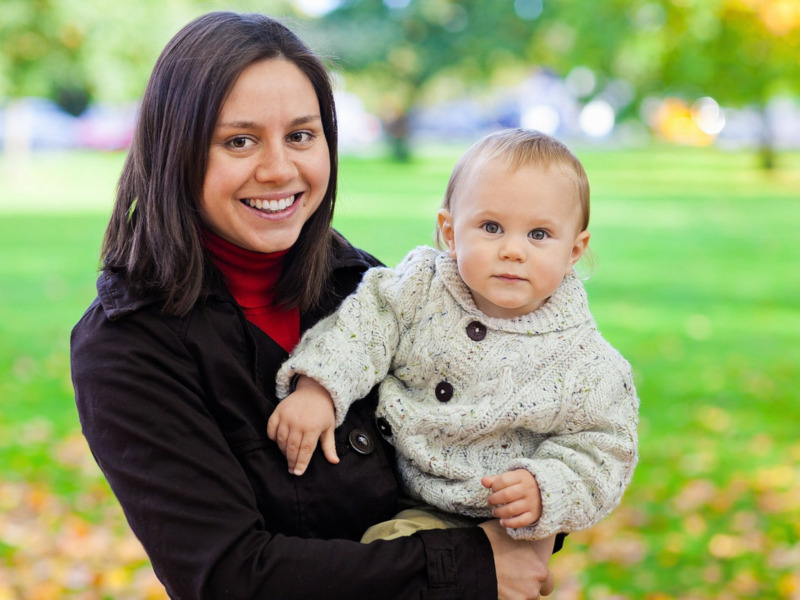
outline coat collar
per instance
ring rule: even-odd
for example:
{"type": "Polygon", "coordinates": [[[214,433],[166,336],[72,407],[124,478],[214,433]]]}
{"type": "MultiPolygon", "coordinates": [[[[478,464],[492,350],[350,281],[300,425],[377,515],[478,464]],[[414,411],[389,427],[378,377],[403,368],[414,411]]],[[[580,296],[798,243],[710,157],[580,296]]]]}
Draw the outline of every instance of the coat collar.
{"type": "MultiPolygon", "coordinates": [[[[116,320],[148,306],[161,303],[164,297],[155,291],[140,290],[130,284],[123,272],[110,272],[102,271],[97,281],[98,300],[107,318],[111,320],[116,320]]],[[[335,231],[333,241],[333,269],[334,277],[337,271],[352,269],[362,272],[373,266],[380,265],[379,261],[369,254],[354,247],[335,231]]],[[[233,297],[224,285],[220,276],[215,271],[206,277],[202,294],[206,297],[218,297],[233,302],[233,297]]]]}

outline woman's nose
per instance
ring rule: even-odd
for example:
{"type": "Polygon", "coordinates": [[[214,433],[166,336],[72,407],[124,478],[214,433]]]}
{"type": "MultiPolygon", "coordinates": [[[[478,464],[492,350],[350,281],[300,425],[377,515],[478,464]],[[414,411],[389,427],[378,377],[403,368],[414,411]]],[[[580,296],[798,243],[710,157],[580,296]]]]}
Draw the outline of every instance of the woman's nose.
{"type": "Polygon", "coordinates": [[[255,176],[256,180],[263,183],[274,182],[284,182],[289,180],[296,176],[297,170],[295,165],[287,149],[282,147],[266,148],[261,154],[255,170],[255,176]]]}

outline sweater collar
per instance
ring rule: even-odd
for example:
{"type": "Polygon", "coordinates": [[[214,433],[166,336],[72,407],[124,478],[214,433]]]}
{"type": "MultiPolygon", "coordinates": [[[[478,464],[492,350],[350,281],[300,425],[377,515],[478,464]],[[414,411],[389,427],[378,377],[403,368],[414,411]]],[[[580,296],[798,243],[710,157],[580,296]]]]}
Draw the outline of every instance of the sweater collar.
{"type": "Polygon", "coordinates": [[[456,261],[445,253],[440,253],[436,259],[436,269],[448,291],[463,310],[479,318],[485,324],[493,329],[515,333],[540,334],[561,331],[584,324],[592,319],[589,309],[585,289],[574,269],[566,276],[557,290],[540,308],[526,315],[511,319],[496,318],[487,316],[478,309],[470,291],[459,274],[456,261]]]}

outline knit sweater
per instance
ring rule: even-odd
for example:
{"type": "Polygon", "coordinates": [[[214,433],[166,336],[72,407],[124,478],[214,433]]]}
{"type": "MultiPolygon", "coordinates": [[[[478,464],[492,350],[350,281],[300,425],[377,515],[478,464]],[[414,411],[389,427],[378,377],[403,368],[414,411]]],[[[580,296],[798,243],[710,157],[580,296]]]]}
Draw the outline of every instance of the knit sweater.
{"type": "Polygon", "coordinates": [[[309,330],[278,374],[278,397],[286,397],[294,373],[306,374],[321,383],[332,394],[338,427],[351,404],[380,382],[380,399],[377,414],[380,432],[396,447],[401,478],[409,494],[445,511],[477,517],[491,517],[487,491],[479,482],[483,476],[520,468],[529,470],[535,477],[542,496],[542,515],[532,526],[507,530],[515,538],[540,539],[558,532],[571,532],[591,527],[618,505],[637,463],[638,401],[629,363],[601,337],[590,314],[583,285],[573,271],[539,310],[515,319],[486,317],[477,307],[452,258],[432,248],[420,247],[411,252],[396,269],[374,268],[367,272],[358,290],[345,300],[338,311],[309,330]]]}

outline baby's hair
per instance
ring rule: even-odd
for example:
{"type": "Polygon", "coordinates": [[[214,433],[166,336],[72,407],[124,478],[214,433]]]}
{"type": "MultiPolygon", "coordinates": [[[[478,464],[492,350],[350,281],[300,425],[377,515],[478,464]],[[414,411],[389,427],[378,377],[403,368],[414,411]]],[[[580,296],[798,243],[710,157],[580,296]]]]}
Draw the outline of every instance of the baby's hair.
{"type": "MultiPolygon", "coordinates": [[[[582,215],[581,231],[588,229],[590,210],[590,191],[587,175],[582,165],[575,155],[562,143],[551,136],[535,130],[518,128],[502,130],[489,134],[471,146],[460,158],[452,171],[441,208],[452,210],[453,199],[464,176],[481,162],[498,159],[507,163],[509,170],[514,171],[523,166],[532,166],[544,169],[558,168],[575,182],[582,215]]],[[[440,233],[437,227],[436,236],[437,246],[442,247],[440,233]]]]}

